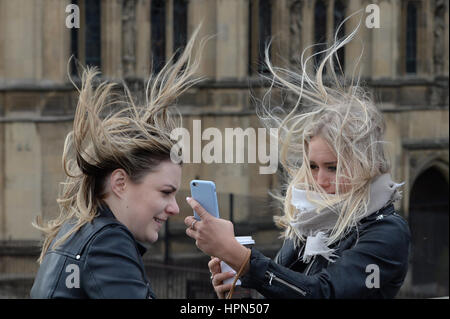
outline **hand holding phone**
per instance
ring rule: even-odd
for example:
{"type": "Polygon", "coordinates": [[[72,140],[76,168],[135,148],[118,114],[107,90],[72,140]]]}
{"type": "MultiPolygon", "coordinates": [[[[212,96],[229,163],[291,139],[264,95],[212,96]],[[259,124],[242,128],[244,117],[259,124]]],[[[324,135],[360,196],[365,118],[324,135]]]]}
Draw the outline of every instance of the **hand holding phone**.
{"type": "MultiPolygon", "coordinates": [[[[215,183],[211,181],[201,180],[192,180],[190,183],[191,193],[191,197],[197,201],[204,209],[214,217],[219,218],[219,213],[217,197],[215,183]]],[[[194,209],[194,217],[196,220],[200,220],[200,218],[194,209]]]]}

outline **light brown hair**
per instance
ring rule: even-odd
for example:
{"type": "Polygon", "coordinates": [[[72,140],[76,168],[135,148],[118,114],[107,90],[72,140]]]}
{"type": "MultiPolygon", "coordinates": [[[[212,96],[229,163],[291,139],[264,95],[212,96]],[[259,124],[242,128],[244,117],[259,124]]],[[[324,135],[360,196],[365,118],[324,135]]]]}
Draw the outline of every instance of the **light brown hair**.
{"type": "Polygon", "coordinates": [[[170,110],[176,98],[201,79],[194,76],[200,61],[201,52],[206,40],[201,40],[194,56],[193,49],[200,26],[193,33],[183,52],[175,63],[170,60],[159,73],[148,80],[145,92],[145,103],[136,106],[129,90],[125,87],[126,94],[121,95],[115,92],[117,84],[104,82],[95,87],[95,80],[99,72],[94,68],[85,68],[82,74],[79,96],[74,119],[73,130],[69,132],[65,140],[62,161],[64,171],[67,176],[66,180],[62,185],[62,194],[57,200],[61,211],[57,218],[44,222],[39,217],[32,225],[43,232],[45,236],[41,254],[38,260],[41,263],[48,249],[54,249],[87,223],[92,221],[96,216],[105,196],[105,182],[108,175],[117,168],[123,168],[133,182],[138,184],[143,177],[163,161],[171,159],[171,151],[175,141],[170,138],[171,130],[181,126],[181,114],[170,110]],[[73,219],[74,225],[69,231],[50,246],[64,223],[73,219]]]}

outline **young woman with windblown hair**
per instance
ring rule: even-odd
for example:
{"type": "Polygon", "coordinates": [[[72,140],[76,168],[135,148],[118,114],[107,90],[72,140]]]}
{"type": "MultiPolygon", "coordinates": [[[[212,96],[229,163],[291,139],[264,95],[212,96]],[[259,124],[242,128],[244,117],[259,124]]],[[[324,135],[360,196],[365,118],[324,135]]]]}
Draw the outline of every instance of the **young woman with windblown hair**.
{"type": "Polygon", "coordinates": [[[224,261],[238,273],[243,287],[253,288],[267,298],[392,298],[396,296],[407,273],[410,236],[407,222],[395,212],[393,202],[400,198],[399,184],[392,182],[389,172],[390,168],[385,154],[383,136],[385,126],[381,113],[358,85],[352,83],[347,87],[338,80],[333,63],[338,49],[348,43],[356,31],[323,53],[324,57],[312,79],[307,72],[307,63],[311,58],[304,61],[302,55],[302,72],[298,74],[288,70],[272,66],[266,57],[266,62],[271,72],[273,84],[295,96],[296,104],[287,115],[281,117],[276,109],[262,107],[261,117],[279,128],[280,155],[281,163],[288,176],[285,197],[280,197],[284,208],[284,215],[275,217],[276,225],[282,228],[283,246],[273,261],[254,248],[247,249],[235,240],[233,226],[229,221],[212,218],[195,200],[188,198],[188,202],[201,216],[201,221],[195,222],[191,216],[186,218],[187,234],[196,240],[197,246],[207,254],[213,256],[209,264],[213,286],[218,296],[223,299],[233,284],[223,284],[223,280],[234,277],[234,273],[221,273],[220,260],[224,261]],[[325,86],[322,76],[325,65],[335,87],[325,86]]]}
{"type": "MultiPolygon", "coordinates": [[[[198,28],[188,43],[183,53],[173,65],[167,64],[155,78],[149,80],[146,90],[146,104],[136,106],[127,90],[127,99],[118,99],[113,92],[114,84],[101,83],[94,89],[94,80],[98,72],[90,68],[83,72],[73,129],[66,137],[63,155],[63,167],[67,176],[62,195],[58,200],[60,207],[60,216],[44,224],[40,220],[34,225],[45,233],[45,239],[39,260],[41,264],[31,291],[31,298],[155,298],[145,273],[142,257],[145,251],[142,242],[153,243],[158,239],[158,232],[168,218],[180,212],[175,197],[181,182],[181,165],[171,161],[171,152],[174,142],[170,137],[171,131],[181,125],[180,115],[169,113],[169,107],[178,96],[199,80],[192,78],[199,62],[200,55],[193,56],[192,51],[198,28]]],[[[203,46],[205,41],[201,41],[199,51],[203,46]]]]}

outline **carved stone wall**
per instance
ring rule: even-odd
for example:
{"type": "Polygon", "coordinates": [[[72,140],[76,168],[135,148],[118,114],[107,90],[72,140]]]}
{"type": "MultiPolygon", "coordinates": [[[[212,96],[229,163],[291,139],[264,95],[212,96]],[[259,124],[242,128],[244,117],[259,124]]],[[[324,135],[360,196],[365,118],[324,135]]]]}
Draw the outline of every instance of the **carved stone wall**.
{"type": "MultiPolygon", "coordinates": [[[[64,25],[64,5],[70,1],[48,0],[37,1],[45,6],[29,5],[29,0],[0,0],[0,240],[39,240],[40,236],[30,225],[36,215],[50,217],[59,212],[56,201],[59,183],[63,178],[61,156],[64,137],[71,128],[77,93],[67,80],[65,70],[70,48],[70,32],[64,25]]],[[[383,112],[387,121],[387,134],[396,180],[406,182],[401,210],[406,216],[408,211],[408,192],[422,168],[422,164],[438,160],[445,169],[441,170],[448,180],[448,1],[435,0],[429,5],[422,1],[426,26],[419,45],[425,47],[420,59],[431,65],[420,68],[421,72],[411,77],[406,77],[399,66],[402,62],[402,32],[401,21],[405,1],[388,1],[350,0],[346,2],[349,13],[363,8],[373,2],[380,5],[384,19],[390,18],[383,30],[367,29],[362,19],[361,33],[346,49],[346,72],[352,74],[351,64],[358,59],[361,52],[361,42],[365,42],[361,83],[368,89],[383,112]]],[[[248,25],[248,0],[190,0],[188,7],[188,35],[203,20],[203,28],[198,36],[215,35],[206,45],[198,73],[209,80],[187,92],[178,101],[188,128],[194,119],[201,119],[204,127],[218,127],[222,132],[227,128],[263,127],[256,117],[252,97],[261,98],[269,87],[248,74],[248,46],[254,39],[249,38],[248,25]]],[[[151,0],[112,0],[102,2],[102,71],[105,78],[121,80],[125,78],[135,84],[130,89],[141,90],[150,70],[150,16],[151,0]]],[[[273,227],[272,216],[279,213],[272,206],[266,191],[280,185],[278,175],[262,175],[258,173],[258,165],[248,164],[213,165],[189,163],[184,166],[183,184],[179,202],[189,191],[188,180],[198,177],[217,181],[219,192],[236,194],[234,218],[242,235],[248,235],[254,232],[258,244],[278,244],[278,231],[273,227]],[[259,209],[261,202],[266,210],[259,209]]],[[[276,0],[273,7],[274,35],[280,54],[275,60],[278,66],[287,61],[291,67],[298,66],[299,54],[312,42],[315,0],[276,0]]],[[[183,239],[183,218],[192,211],[184,205],[180,215],[173,219],[171,235],[183,239]]],[[[196,253],[195,244],[180,240],[170,246],[174,252],[196,253]]],[[[229,216],[230,208],[229,196],[221,201],[225,217],[229,216]]],[[[164,241],[155,244],[154,253],[161,254],[164,250],[164,241]]],[[[171,25],[166,25],[167,33],[172,32],[171,25]]],[[[349,29],[357,24],[350,20],[349,29]]]]}
{"type": "MultiPolygon", "coordinates": [[[[444,60],[445,62],[445,13],[447,9],[448,2],[444,0],[434,0],[434,34],[433,57],[434,73],[437,75],[444,74],[446,73],[444,60]]],[[[448,69],[447,72],[448,75],[448,69]]]]}
{"type": "Polygon", "coordinates": [[[125,78],[131,76],[135,76],[136,58],[136,0],[123,0],[122,9],[122,53],[123,75],[125,78]]]}

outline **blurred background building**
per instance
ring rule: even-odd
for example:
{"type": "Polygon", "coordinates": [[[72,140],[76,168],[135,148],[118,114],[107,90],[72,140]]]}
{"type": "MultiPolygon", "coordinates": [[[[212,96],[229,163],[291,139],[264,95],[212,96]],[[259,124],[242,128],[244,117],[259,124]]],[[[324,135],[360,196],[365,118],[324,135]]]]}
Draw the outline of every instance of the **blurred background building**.
{"type": "MultiPolygon", "coordinates": [[[[448,214],[449,162],[448,154],[449,118],[448,82],[449,68],[449,3],[443,0],[168,0],[0,0],[0,297],[27,297],[36,270],[41,236],[30,224],[38,214],[48,219],[59,213],[56,201],[60,182],[64,179],[61,162],[64,137],[71,129],[78,94],[68,79],[68,73],[77,81],[76,67],[67,63],[71,54],[84,65],[98,65],[104,79],[126,83],[139,96],[151,70],[158,71],[176,50],[183,47],[194,29],[203,22],[200,36],[215,35],[206,45],[199,71],[207,80],[190,90],[178,101],[185,127],[192,129],[193,120],[201,120],[202,129],[213,126],[224,132],[225,128],[257,128],[262,126],[255,114],[252,96],[261,97],[269,86],[258,74],[268,73],[263,62],[263,52],[268,40],[272,39],[270,55],[274,65],[297,68],[301,52],[313,43],[331,43],[337,26],[344,18],[361,9],[363,18],[358,35],[339,54],[345,73],[350,74],[363,49],[360,65],[361,79],[385,115],[394,180],[405,182],[402,202],[397,206],[402,216],[409,222],[412,234],[412,251],[408,275],[399,297],[423,297],[448,296],[449,224],[448,214]],[[77,4],[80,15],[80,28],[67,28],[66,19],[73,11],[65,9],[71,4],[77,4]],[[374,11],[365,9],[374,4],[379,8],[380,28],[373,28],[364,22],[374,11]]],[[[207,266],[208,257],[203,255],[186,235],[183,220],[191,211],[184,199],[189,193],[189,181],[194,178],[216,180],[221,216],[235,222],[236,235],[252,235],[259,249],[273,258],[282,244],[272,219],[279,211],[267,190],[278,188],[282,182],[280,171],[270,175],[259,174],[259,164],[217,164],[191,163],[183,166],[182,188],[178,196],[181,213],[167,224],[158,241],[145,256],[150,279],[158,296],[162,298],[213,297],[207,266]]],[[[340,36],[354,29],[359,20],[351,18],[345,25],[340,36]]]]}

